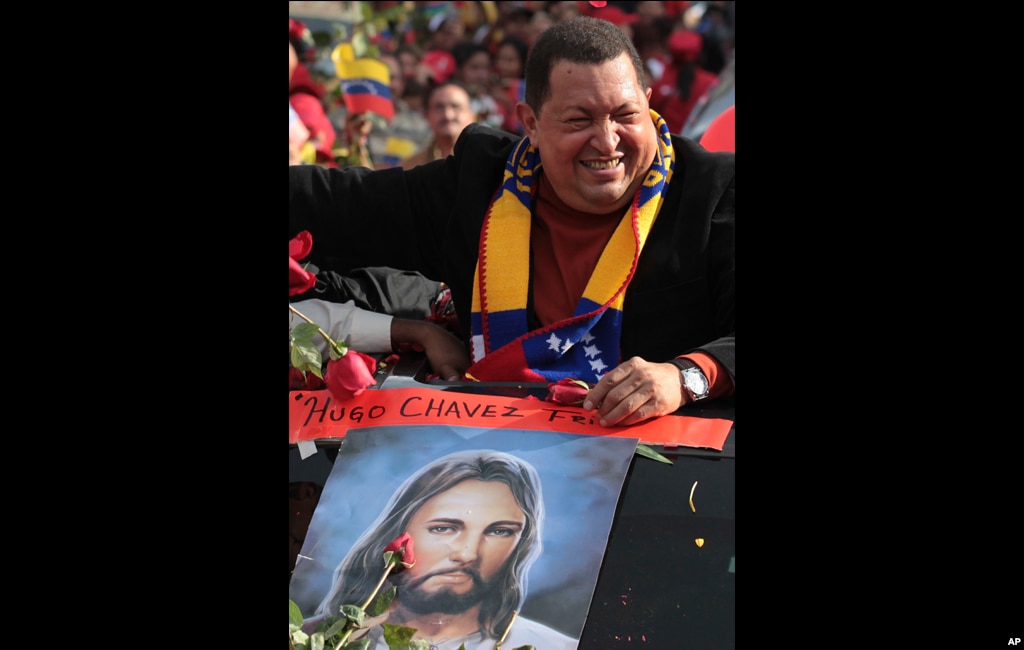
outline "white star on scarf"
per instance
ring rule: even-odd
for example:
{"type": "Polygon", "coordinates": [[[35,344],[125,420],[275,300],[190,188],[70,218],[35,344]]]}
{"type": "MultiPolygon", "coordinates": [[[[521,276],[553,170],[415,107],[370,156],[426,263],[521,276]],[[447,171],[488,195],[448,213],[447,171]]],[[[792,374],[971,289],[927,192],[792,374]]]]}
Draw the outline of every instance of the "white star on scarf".
{"type": "Polygon", "coordinates": [[[550,337],[547,340],[549,345],[549,349],[554,351],[558,351],[561,345],[561,338],[552,333],[550,337]]]}
{"type": "Polygon", "coordinates": [[[590,367],[594,370],[598,377],[602,376],[602,371],[607,367],[602,360],[598,358],[590,362],[590,367]]]}
{"type": "Polygon", "coordinates": [[[594,357],[598,356],[601,352],[597,346],[585,346],[584,349],[585,355],[588,357],[594,357]]]}

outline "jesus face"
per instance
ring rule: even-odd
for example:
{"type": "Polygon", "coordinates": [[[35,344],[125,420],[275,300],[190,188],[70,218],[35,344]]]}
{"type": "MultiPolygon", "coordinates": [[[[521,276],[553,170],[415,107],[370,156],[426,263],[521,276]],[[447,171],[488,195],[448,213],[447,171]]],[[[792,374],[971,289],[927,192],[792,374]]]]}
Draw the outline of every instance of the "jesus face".
{"type": "Polygon", "coordinates": [[[399,600],[403,607],[418,613],[434,612],[459,613],[482,600],[496,574],[503,568],[519,542],[526,520],[523,510],[518,506],[510,489],[505,483],[493,481],[467,480],[427,500],[411,518],[407,528],[415,543],[416,564],[400,574],[399,600]]]}

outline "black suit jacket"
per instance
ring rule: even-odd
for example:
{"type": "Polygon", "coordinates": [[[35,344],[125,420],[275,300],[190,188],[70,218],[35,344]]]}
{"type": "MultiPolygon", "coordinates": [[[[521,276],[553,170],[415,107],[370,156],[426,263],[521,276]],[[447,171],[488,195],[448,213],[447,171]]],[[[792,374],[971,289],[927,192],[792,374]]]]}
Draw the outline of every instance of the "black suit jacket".
{"type": "MultiPolygon", "coordinates": [[[[306,229],[313,237],[312,263],[344,273],[361,266],[388,266],[417,272],[450,285],[463,334],[468,346],[473,280],[483,219],[501,181],[506,159],[519,137],[478,124],[470,124],[459,137],[453,155],[406,171],[398,168],[374,171],[360,167],[330,169],[315,165],[289,166],[289,238],[306,229]]],[[[735,158],[732,152],[709,152],[694,141],[673,135],[676,160],[673,177],[661,209],[640,256],[636,273],[628,288],[623,307],[622,345],[623,361],[635,355],[658,363],[697,349],[711,355],[725,367],[735,383],[735,158]]]]}

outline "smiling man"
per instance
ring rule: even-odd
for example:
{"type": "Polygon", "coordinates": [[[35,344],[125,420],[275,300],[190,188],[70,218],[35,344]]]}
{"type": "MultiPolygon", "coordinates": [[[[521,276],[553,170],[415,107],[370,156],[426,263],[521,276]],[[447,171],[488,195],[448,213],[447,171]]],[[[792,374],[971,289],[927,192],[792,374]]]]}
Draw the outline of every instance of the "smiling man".
{"type": "Polygon", "coordinates": [[[540,480],[533,466],[516,456],[494,450],[472,450],[449,454],[421,468],[398,488],[375,522],[366,530],[336,570],[330,592],[304,626],[309,633],[327,616],[336,615],[342,604],[359,602],[374,588],[382,569],[381,558],[386,544],[406,531],[413,537],[416,561],[412,567],[387,578],[398,590],[387,612],[364,622],[373,649],[386,650],[381,624],[385,622],[417,629],[415,638],[427,640],[432,650],[492,649],[501,638],[506,649],[529,645],[542,650],[569,650],[577,647],[577,640],[540,623],[516,615],[526,599],[526,576],[542,549],[541,539],[544,511],[540,480]]]}
{"type": "Polygon", "coordinates": [[[314,240],[313,260],[342,259],[352,267],[381,265],[413,270],[445,282],[451,289],[461,333],[472,359],[464,378],[492,382],[554,382],[570,377],[592,385],[584,405],[602,426],[632,425],[698,402],[735,394],[735,153],[708,151],[695,141],[672,134],[663,118],[651,109],[643,62],[629,38],[612,21],[578,16],[545,29],[528,53],[525,98],[515,106],[523,137],[471,123],[460,133],[452,156],[405,170],[332,170],[310,165],[289,167],[290,236],[309,229],[314,240]]]}

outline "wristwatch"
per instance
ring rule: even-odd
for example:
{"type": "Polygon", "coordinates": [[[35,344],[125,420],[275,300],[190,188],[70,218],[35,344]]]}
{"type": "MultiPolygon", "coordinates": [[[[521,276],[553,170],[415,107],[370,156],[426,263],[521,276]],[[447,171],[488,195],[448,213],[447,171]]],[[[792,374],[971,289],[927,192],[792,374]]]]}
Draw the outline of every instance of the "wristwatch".
{"type": "Polygon", "coordinates": [[[696,364],[683,359],[678,359],[680,368],[682,388],[688,393],[691,402],[699,401],[707,397],[709,392],[709,383],[706,377],[702,371],[696,364]]]}

